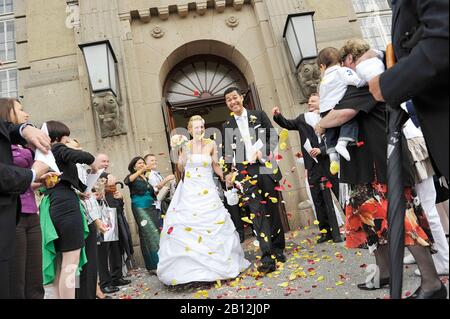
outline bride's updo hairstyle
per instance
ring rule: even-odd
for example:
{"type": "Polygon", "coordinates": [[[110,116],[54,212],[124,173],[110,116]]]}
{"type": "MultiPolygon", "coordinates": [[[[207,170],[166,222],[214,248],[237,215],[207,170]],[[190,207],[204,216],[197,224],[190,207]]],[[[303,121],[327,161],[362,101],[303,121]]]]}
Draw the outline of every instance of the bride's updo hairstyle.
{"type": "Polygon", "coordinates": [[[203,125],[205,124],[205,120],[199,115],[194,115],[189,119],[188,126],[188,130],[191,135],[193,135],[192,129],[193,127],[193,122],[196,121],[202,121],[203,125]]]}

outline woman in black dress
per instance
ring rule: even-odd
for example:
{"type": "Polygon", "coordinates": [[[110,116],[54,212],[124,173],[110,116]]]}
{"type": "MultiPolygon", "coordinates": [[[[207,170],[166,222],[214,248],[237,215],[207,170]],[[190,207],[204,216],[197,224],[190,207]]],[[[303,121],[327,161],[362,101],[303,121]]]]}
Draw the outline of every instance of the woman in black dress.
{"type": "MultiPolygon", "coordinates": [[[[52,144],[52,150],[58,167],[62,173],[58,184],[53,188],[46,191],[44,195],[48,196],[49,204],[49,215],[57,235],[57,238],[52,241],[57,256],[53,263],[45,262],[45,255],[44,258],[44,280],[46,284],[53,282],[56,298],[67,299],[75,299],[75,276],[86,261],[83,249],[85,245],[85,239],[87,226],[84,214],[81,210],[80,201],[75,191],[86,192],[86,186],[79,179],[76,164],[79,163],[91,165],[95,162],[95,157],[87,152],[70,148],[65,145],[69,142],[70,129],[63,123],[50,120],[47,124],[49,134],[52,144]],[[61,261],[59,261],[59,255],[63,255],[61,261]],[[56,270],[53,265],[56,265],[56,270]]],[[[48,229],[43,229],[43,235],[49,234],[48,229]]],[[[46,245],[51,244],[47,235],[46,245]]],[[[41,211],[41,215],[46,212],[41,211]]]]}

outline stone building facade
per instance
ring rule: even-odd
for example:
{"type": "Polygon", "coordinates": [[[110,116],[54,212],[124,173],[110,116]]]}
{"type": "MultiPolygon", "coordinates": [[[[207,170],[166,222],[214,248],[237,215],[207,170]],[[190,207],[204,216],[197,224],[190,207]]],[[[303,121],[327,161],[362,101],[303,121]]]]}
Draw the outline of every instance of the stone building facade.
{"type": "MultiPolygon", "coordinates": [[[[128,161],[136,154],[157,153],[162,174],[172,173],[167,136],[172,127],[186,125],[187,117],[193,113],[203,114],[209,123],[219,123],[228,113],[219,97],[224,85],[211,79],[212,74],[220,74],[223,80],[232,79],[244,89],[251,86],[252,101],[269,114],[274,105],[278,105],[286,116],[292,118],[305,111],[306,94],[311,90],[306,83],[315,75],[313,65],[302,66],[299,71],[294,69],[283,36],[287,14],[313,11],[318,48],[342,45],[348,38],[361,37],[361,30],[351,0],[99,0],[15,0],[14,5],[17,51],[18,93],[35,124],[54,119],[65,122],[87,150],[95,153],[100,151],[109,154],[112,164],[110,171],[120,178],[126,177],[128,161]],[[118,95],[95,95],[91,93],[86,67],[79,44],[107,39],[110,41],[118,60],[117,67],[119,86],[118,95]],[[110,115],[115,119],[114,127],[109,127],[104,119],[110,115]],[[183,84],[195,82],[192,88],[180,88],[179,83],[183,84]],[[205,75],[205,82],[193,76],[201,72],[205,75]]],[[[303,167],[299,164],[295,155],[300,149],[300,141],[297,133],[290,133],[289,146],[280,165],[291,188],[283,192],[289,227],[295,229],[312,221],[306,205],[298,205],[307,200],[303,167]]],[[[137,230],[129,208],[128,219],[133,230],[137,230]]],[[[135,232],[134,243],[139,242],[135,232]]]]}

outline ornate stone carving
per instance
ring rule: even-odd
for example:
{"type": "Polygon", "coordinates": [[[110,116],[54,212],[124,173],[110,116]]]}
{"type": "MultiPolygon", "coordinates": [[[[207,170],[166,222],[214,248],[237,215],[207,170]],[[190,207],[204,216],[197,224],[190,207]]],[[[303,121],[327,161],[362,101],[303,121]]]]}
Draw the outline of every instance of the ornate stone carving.
{"type": "Polygon", "coordinates": [[[165,34],[165,33],[161,27],[157,26],[155,26],[152,31],[151,34],[154,38],[158,39],[163,37],[165,34]]]}
{"type": "Polygon", "coordinates": [[[320,71],[315,61],[316,60],[310,60],[302,63],[299,70],[297,78],[298,79],[303,97],[301,103],[306,103],[311,95],[312,94],[317,92],[320,81],[320,71]]]}
{"type": "Polygon", "coordinates": [[[226,21],[227,26],[231,27],[232,28],[237,27],[239,24],[239,20],[238,18],[234,16],[231,16],[227,18],[226,21]]]}
{"type": "Polygon", "coordinates": [[[66,22],[66,27],[69,29],[79,28],[80,26],[80,8],[78,2],[79,1],[69,1],[67,2],[66,11],[67,15],[66,22]]]}
{"type": "Polygon", "coordinates": [[[105,93],[97,94],[93,96],[93,107],[96,113],[99,122],[100,130],[102,138],[110,137],[124,134],[126,133],[123,127],[123,122],[118,100],[110,91],[105,93]]]}

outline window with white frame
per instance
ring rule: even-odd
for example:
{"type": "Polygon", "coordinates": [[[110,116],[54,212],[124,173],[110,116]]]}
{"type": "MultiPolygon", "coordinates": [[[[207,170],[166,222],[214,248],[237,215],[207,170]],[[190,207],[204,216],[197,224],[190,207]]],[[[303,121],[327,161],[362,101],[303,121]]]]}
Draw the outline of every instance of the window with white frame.
{"type": "Polygon", "coordinates": [[[18,86],[17,69],[8,69],[6,70],[0,70],[0,97],[9,97],[18,98],[18,86]]]}
{"type": "Polygon", "coordinates": [[[389,4],[387,0],[352,0],[354,9],[356,13],[371,12],[377,11],[390,10],[390,8],[389,4]]]}
{"type": "Polygon", "coordinates": [[[386,48],[387,44],[391,42],[391,25],[392,15],[388,15],[378,16],[372,16],[364,17],[359,19],[364,39],[370,43],[371,47],[382,50],[386,48]]]}
{"type": "Polygon", "coordinates": [[[5,21],[0,21],[0,60],[4,62],[15,61],[16,59],[15,33],[15,29],[14,20],[7,20],[5,21]]]}
{"type": "Polygon", "coordinates": [[[12,13],[13,11],[13,0],[0,0],[0,15],[5,14],[12,13]]]}
{"type": "Polygon", "coordinates": [[[353,6],[359,21],[364,39],[374,48],[382,50],[386,49],[387,44],[391,43],[391,28],[392,12],[389,4],[387,0],[352,0],[353,6]]]}

